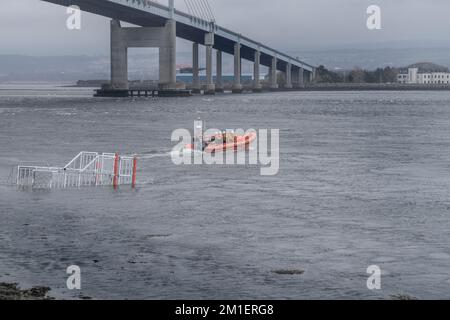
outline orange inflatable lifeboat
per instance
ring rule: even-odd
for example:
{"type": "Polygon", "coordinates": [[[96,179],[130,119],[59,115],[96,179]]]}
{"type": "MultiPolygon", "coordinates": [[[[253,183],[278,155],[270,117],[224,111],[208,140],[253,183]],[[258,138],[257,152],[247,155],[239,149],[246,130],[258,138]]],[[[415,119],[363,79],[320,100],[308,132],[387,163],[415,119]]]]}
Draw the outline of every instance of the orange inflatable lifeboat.
{"type": "MultiPolygon", "coordinates": [[[[248,149],[251,143],[255,141],[257,137],[256,132],[251,132],[244,135],[237,135],[230,133],[224,134],[220,133],[208,137],[204,137],[204,152],[209,153],[223,152],[232,150],[237,151],[239,147],[243,148],[248,149]]],[[[194,144],[190,144],[185,146],[185,150],[194,150],[194,144]]]]}

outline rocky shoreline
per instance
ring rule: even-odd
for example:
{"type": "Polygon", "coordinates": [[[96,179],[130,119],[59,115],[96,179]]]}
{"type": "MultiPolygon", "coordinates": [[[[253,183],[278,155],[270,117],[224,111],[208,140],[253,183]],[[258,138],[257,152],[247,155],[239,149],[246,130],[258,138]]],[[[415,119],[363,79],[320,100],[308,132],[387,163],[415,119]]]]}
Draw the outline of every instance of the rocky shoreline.
{"type": "Polygon", "coordinates": [[[47,287],[34,287],[30,289],[20,289],[17,283],[0,283],[0,300],[52,300],[55,299],[47,295],[51,289],[47,287]]]}

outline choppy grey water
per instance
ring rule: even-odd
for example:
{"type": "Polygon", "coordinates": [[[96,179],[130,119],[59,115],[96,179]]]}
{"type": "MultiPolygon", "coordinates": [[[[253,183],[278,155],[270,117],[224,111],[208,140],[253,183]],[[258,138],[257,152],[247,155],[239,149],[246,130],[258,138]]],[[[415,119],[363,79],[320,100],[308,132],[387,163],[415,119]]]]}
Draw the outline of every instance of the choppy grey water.
{"type": "Polygon", "coordinates": [[[194,299],[268,298],[311,299],[383,299],[395,294],[406,294],[420,298],[450,298],[450,162],[450,92],[275,93],[252,95],[226,95],[209,98],[195,97],[188,99],[94,99],[90,89],[29,88],[21,92],[4,86],[0,98],[0,281],[19,282],[23,287],[41,285],[52,287],[52,295],[63,298],[76,298],[81,295],[95,298],[194,299]],[[171,132],[178,128],[193,129],[193,120],[201,116],[211,128],[280,128],[280,173],[273,177],[259,176],[259,169],[252,167],[174,166],[168,156],[159,156],[172,149],[171,132]],[[24,192],[5,184],[12,166],[21,163],[63,165],[81,150],[105,152],[137,153],[156,156],[139,162],[139,186],[135,192],[125,187],[116,192],[108,188],[24,192]],[[66,290],[66,267],[74,263],[82,268],[82,292],[66,290]],[[366,268],[376,264],[382,268],[382,291],[368,291],[366,268]],[[279,275],[273,270],[305,270],[304,275],[279,275]]]}

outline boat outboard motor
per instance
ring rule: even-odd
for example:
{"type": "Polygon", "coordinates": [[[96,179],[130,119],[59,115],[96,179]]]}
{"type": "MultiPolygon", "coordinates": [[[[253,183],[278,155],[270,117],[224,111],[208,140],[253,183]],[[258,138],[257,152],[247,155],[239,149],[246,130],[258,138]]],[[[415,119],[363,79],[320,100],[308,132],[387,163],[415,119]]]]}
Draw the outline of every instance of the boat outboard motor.
{"type": "Polygon", "coordinates": [[[204,145],[203,138],[203,130],[204,124],[202,120],[198,119],[194,124],[194,150],[196,151],[203,152],[204,145]]]}

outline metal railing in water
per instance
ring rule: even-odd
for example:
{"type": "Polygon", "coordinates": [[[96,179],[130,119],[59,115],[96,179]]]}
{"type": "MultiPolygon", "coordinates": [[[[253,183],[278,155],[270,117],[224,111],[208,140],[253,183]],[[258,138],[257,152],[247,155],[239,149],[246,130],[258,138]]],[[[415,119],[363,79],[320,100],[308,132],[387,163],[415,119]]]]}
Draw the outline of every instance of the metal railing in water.
{"type": "Polygon", "coordinates": [[[118,154],[106,153],[101,154],[90,152],[81,152],[65,166],[61,167],[17,166],[17,173],[16,184],[20,187],[28,187],[41,189],[62,188],[72,188],[102,186],[109,186],[130,185],[135,188],[136,182],[136,170],[137,162],[136,157],[124,156],[119,156],[118,154]]]}

